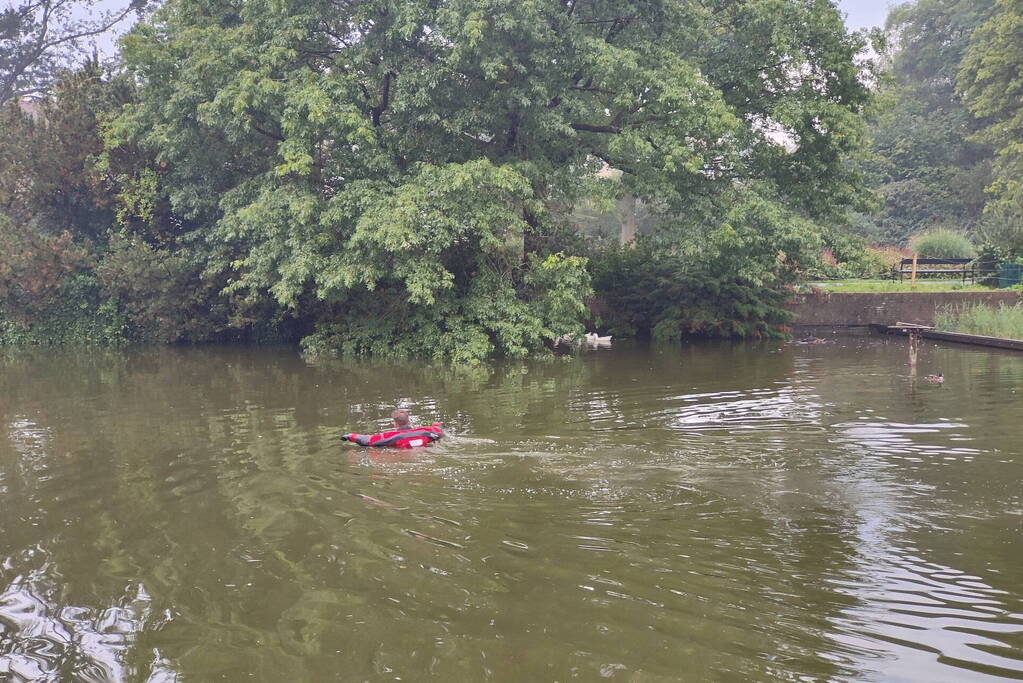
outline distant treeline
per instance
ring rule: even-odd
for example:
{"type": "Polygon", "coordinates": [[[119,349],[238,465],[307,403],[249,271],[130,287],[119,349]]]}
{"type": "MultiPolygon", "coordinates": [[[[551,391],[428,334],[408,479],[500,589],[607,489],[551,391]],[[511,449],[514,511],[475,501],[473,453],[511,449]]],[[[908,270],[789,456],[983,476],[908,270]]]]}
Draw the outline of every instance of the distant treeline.
{"type": "Polygon", "coordinates": [[[873,152],[863,167],[871,187],[878,190],[883,204],[875,212],[856,215],[855,230],[873,241],[903,244],[915,235],[954,230],[964,233],[992,259],[1023,257],[1023,63],[1023,3],[1018,0],[917,0],[895,7],[888,18],[886,30],[888,44],[877,99],[869,117],[873,152]]]}

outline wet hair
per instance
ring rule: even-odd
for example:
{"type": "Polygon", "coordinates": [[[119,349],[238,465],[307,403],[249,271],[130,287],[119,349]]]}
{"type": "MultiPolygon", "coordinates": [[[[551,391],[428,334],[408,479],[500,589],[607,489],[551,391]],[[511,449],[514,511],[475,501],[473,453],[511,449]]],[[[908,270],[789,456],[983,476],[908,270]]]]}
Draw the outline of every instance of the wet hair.
{"type": "Polygon", "coordinates": [[[410,420],[409,411],[402,409],[397,409],[392,412],[391,416],[396,425],[400,427],[409,426],[410,420]]]}

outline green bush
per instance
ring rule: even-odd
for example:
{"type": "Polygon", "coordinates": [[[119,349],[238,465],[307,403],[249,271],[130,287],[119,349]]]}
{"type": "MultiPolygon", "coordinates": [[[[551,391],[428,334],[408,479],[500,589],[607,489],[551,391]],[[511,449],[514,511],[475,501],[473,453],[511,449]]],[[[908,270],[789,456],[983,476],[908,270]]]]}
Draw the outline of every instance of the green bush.
{"type": "Polygon", "coordinates": [[[977,257],[977,251],[969,238],[963,233],[953,229],[945,228],[934,228],[911,237],[909,245],[911,250],[923,258],[973,258],[977,257]]]}
{"type": "Polygon", "coordinates": [[[100,299],[99,286],[94,276],[86,271],[63,278],[55,297],[45,309],[38,311],[28,320],[12,315],[7,309],[0,309],[0,345],[95,345],[104,346],[124,344],[127,340],[128,321],[113,303],[100,299]]]}
{"type": "Polygon", "coordinates": [[[465,277],[460,276],[450,289],[439,291],[430,305],[413,304],[406,288],[395,282],[371,291],[355,291],[340,305],[318,318],[315,332],[302,340],[303,348],[312,355],[415,357],[452,362],[458,365],[477,365],[491,357],[520,358],[548,348],[554,340],[565,334],[581,335],[588,312],[582,298],[592,293],[585,258],[560,254],[545,255],[528,254],[526,264],[514,278],[481,268],[465,277]]]}
{"type": "Polygon", "coordinates": [[[854,276],[845,263],[840,263],[834,251],[830,248],[824,248],[805,264],[804,277],[811,280],[835,280],[846,279],[854,276]]]}
{"type": "Polygon", "coordinates": [[[909,255],[897,246],[869,244],[863,237],[851,233],[847,226],[832,226],[824,228],[823,237],[825,246],[807,266],[802,279],[834,280],[856,278],[865,278],[869,279],[890,277],[893,270],[897,268],[901,259],[909,255]]]}
{"type": "Polygon", "coordinates": [[[804,265],[804,277],[811,279],[834,280],[860,276],[858,265],[865,255],[866,243],[864,239],[847,231],[841,227],[829,226],[822,230],[823,247],[804,265]]]}
{"type": "Polygon", "coordinates": [[[220,295],[218,285],[203,276],[201,260],[185,249],[154,248],[137,238],[127,240],[116,236],[111,242],[109,250],[95,270],[103,298],[121,310],[131,324],[131,338],[137,341],[166,343],[210,341],[228,326],[229,312],[226,297],[220,295]]]}
{"type": "Polygon", "coordinates": [[[864,278],[882,278],[891,276],[893,271],[897,270],[902,259],[909,255],[897,247],[886,245],[876,246],[872,245],[867,247],[861,258],[856,264],[855,271],[858,276],[864,278]]]}
{"type": "Polygon", "coordinates": [[[773,286],[757,285],[740,277],[711,274],[709,269],[694,268],[694,263],[669,253],[660,252],[641,241],[634,247],[614,247],[591,256],[594,289],[598,299],[608,307],[602,315],[602,327],[615,336],[634,336],[662,341],[678,341],[688,337],[731,338],[764,338],[785,336],[792,315],[783,307],[790,292],[778,283],[773,286]]]}
{"type": "Polygon", "coordinates": [[[0,213],[0,308],[8,319],[24,324],[62,301],[62,289],[66,280],[89,265],[90,255],[67,230],[57,235],[40,232],[34,226],[14,223],[0,213]]]}

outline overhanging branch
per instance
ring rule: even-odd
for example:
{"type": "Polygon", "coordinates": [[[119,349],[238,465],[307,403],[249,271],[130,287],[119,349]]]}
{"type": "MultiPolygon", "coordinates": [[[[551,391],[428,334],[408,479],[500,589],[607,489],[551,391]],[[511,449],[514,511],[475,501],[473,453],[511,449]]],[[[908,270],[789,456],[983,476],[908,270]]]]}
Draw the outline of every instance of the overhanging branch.
{"type": "Polygon", "coordinates": [[[622,130],[619,126],[607,125],[599,126],[581,123],[571,123],[570,127],[577,131],[584,132],[588,132],[606,134],[617,134],[622,132],[622,130]]]}

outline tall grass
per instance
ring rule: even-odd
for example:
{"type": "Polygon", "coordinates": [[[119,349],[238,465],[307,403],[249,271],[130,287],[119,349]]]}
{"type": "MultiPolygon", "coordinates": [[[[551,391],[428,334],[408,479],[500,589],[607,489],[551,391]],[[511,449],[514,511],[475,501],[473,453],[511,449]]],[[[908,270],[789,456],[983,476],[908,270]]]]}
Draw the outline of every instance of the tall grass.
{"type": "Polygon", "coordinates": [[[1012,305],[1001,304],[997,307],[980,304],[957,307],[951,306],[937,312],[934,326],[939,330],[1014,339],[1023,340],[1023,302],[1012,305]]]}
{"type": "Polygon", "coordinates": [[[952,229],[937,227],[910,237],[909,249],[924,258],[976,258],[977,252],[969,238],[961,232],[952,229]]]}

